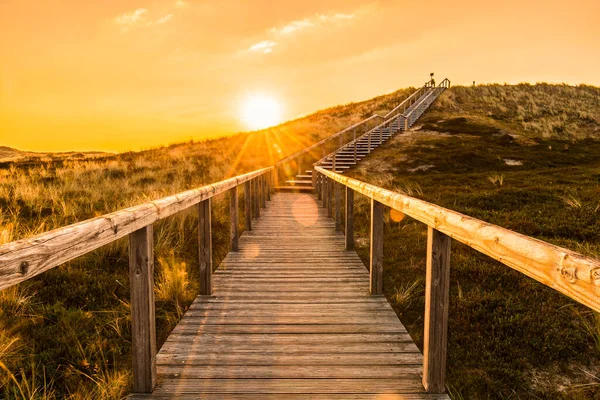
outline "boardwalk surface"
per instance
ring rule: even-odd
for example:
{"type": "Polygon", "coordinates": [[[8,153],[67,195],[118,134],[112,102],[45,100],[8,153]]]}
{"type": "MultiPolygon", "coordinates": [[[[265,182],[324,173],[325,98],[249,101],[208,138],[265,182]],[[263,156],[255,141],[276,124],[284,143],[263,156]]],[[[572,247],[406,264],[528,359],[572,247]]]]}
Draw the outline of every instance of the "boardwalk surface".
{"type": "Polygon", "coordinates": [[[169,337],[157,356],[159,383],[152,395],[134,395],[130,398],[229,399],[327,399],[448,399],[445,395],[425,395],[421,381],[422,356],[385,298],[369,296],[369,274],[355,251],[345,251],[343,234],[334,232],[335,224],[317,204],[313,197],[305,194],[277,193],[249,232],[245,232],[240,239],[240,252],[228,254],[214,276],[214,296],[199,296],[169,337]]]}

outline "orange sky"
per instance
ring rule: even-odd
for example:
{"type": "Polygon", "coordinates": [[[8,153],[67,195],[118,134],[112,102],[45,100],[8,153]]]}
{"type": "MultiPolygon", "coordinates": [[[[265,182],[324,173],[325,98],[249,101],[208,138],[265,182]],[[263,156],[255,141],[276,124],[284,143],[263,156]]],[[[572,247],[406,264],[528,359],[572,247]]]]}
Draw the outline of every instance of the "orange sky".
{"type": "Polygon", "coordinates": [[[284,120],[328,106],[360,100],[424,82],[432,70],[440,80],[447,76],[453,83],[537,81],[600,84],[600,1],[563,1],[432,1],[304,0],[300,1],[164,0],[86,0],[0,0],[0,144],[26,150],[47,151],[72,150],[132,150],[246,130],[239,117],[241,100],[252,93],[265,93],[281,100],[284,120]]]}

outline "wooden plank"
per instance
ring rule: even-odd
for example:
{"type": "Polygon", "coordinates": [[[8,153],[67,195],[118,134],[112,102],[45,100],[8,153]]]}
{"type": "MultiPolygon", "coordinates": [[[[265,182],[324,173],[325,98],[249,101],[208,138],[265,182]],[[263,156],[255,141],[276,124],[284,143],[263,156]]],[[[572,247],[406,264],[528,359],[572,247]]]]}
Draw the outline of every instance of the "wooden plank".
{"type": "Polygon", "coordinates": [[[370,236],[371,240],[370,247],[370,290],[372,295],[379,295],[383,294],[383,225],[384,205],[374,200],[371,200],[371,229],[370,236]]]}
{"type": "MultiPolygon", "coordinates": [[[[324,394],[322,393],[318,395],[318,399],[329,400],[374,400],[393,399],[398,399],[389,393],[355,394],[324,394]]],[[[155,393],[154,395],[134,394],[129,396],[129,400],[142,400],[150,398],[160,400],[198,400],[198,394],[155,393]]],[[[279,400],[282,398],[281,394],[272,394],[264,393],[259,395],[250,393],[237,393],[233,394],[227,394],[227,400],[246,400],[250,399],[279,400]]],[[[449,400],[448,396],[444,395],[421,393],[405,393],[399,398],[402,400],[449,400]]],[[[305,394],[289,393],[285,395],[285,399],[294,400],[315,400],[315,394],[305,394]]],[[[203,393],[201,398],[204,400],[223,400],[223,394],[203,393]]]]}
{"type": "Polygon", "coordinates": [[[245,231],[252,231],[252,201],[251,184],[250,180],[244,183],[244,203],[245,225],[245,231]]]}
{"type": "Polygon", "coordinates": [[[199,255],[200,281],[200,295],[212,295],[212,227],[211,218],[211,199],[207,199],[198,204],[198,233],[199,255]]]}
{"type": "Polygon", "coordinates": [[[151,393],[156,383],[156,339],[154,293],[154,256],[153,233],[152,224],[129,235],[129,258],[131,303],[132,333],[133,385],[134,392],[143,393],[151,393]]]}
{"type": "Polygon", "coordinates": [[[345,245],[345,249],[349,251],[354,249],[354,191],[348,187],[345,187],[345,245]]]}
{"type": "Polygon", "coordinates": [[[353,379],[376,378],[395,378],[399,376],[412,377],[416,380],[420,380],[421,368],[416,365],[369,365],[367,369],[363,366],[286,366],[286,368],[275,368],[271,365],[247,366],[240,365],[218,366],[187,366],[183,367],[171,365],[158,365],[158,374],[167,378],[186,378],[219,379],[230,378],[234,376],[241,379],[249,379],[270,378],[279,379],[302,378],[318,379],[329,378],[353,379]]]}
{"type": "Polygon", "coordinates": [[[336,181],[345,185],[362,194],[403,213],[441,232],[558,291],[600,313],[600,260],[533,238],[512,231],[427,202],[422,200],[394,192],[317,167],[317,171],[336,181]]]}
{"type": "Polygon", "coordinates": [[[5,244],[0,246],[0,290],[28,279],[56,266],[90,252],[151,224],[195,205],[204,200],[225,192],[231,188],[262,174],[273,167],[270,167],[181,193],[77,223],[28,238],[5,244]]]}
{"type": "Polygon", "coordinates": [[[429,226],[428,233],[426,272],[425,311],[424,324],[424,346],[423,385],[427,391],[433,393],[443,393],[445,389],[445,377],[447,353],[447,340],[449,297],[451,238],[429,226]]]}
{"type": "Polygon", "coordinates": [[[239,233],[238,208],[239,208],[238,199],[238,191],[236,186],[230,190],[230,250],[235,252],[239,251],[239,245],[238,241],[239,233]]]}

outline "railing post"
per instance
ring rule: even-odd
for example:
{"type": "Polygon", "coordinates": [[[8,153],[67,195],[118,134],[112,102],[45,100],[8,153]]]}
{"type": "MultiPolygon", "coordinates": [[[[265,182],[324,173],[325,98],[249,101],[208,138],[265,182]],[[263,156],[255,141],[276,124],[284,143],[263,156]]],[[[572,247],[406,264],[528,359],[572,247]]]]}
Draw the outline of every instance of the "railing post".
{"type": "Polygon", "coordinates": [[[260,215],[260,200],[261,194],[259,182],[259,178],[258,177],[253,179],[253,183],[254,203],[254,217],[259,219],[260,215]]]}
{"type": "Polygon", "coordinates": [[[445,376],[447,353],[447,335],[449,300],[451,238],[429,226],[428,235],[426,273],[424,333],[423,352],[424,356],[423,377],[422,381],[425,389],[430,393],[443,393],[445,389],[445,376]]]}
{"type": "Polygon", "coordinates": [[[266,188],[266,180],[264,175],[262,175],[259,177],[259,181],[261,196],[261,207],[264,208],[266,207],[266,195],[267,197],[266,188]]]}
{"type": "Polygon", "coordinates": [[[341,184],[336,182],[334,184],[334,197],[335,219],[335,227],[336,231],[340,231],[341,229],[341,184]]]}
{"type": "Polygon", "coordinates": [[[156,338],[155,319],[154,286],[153,274],[154,270],[153,227],[150,225],[129,234],[130,301],[131,305],[132,332],[133,384],[133,391],[137,393],[152,393],[156,383],[156,338]]]}
{"type": "Polygon", "coordinates": [[[323,208],[327,208],[327,197],[328,197],[327,193],[328,179],[325,175],[321,175],[321,180],[322,204],[323,208]]]}
{"type": "Polygon", "coordinates": [[[265,183],[266,199],[267,201],[271,201],[271,173],[267,173],[264,175],[265,183]]]}
{"type": "Polygon", "coordinates": [[[332,167],[332,171],[335,173],[337,173],[336,162],[336,153],[334,153],[333,156],[332,167]]]}
{"type": "Polygon", "coordinates": [[[371,232],[370,236],[371,240],[370,247],[370,291],[372,295],[379,295],[383,294],[383,225],[384,205],[371,198],[371,232]]]}
{"type": "Polygon", "coordinates": [[[353,131],[354,150],[354,163],[357,163],[357,150],[356,133],[356,128],[354,128],[353,131]]]}
{"type": "Polygon", "coordinates": [[[328,218],[332,218],[333,214],[333,203],[332,199],[333,195],[333,179],[328,179],[327,198],[327,216],[328,218]]]}
{"type": "Polygon", "coordinates": [[[317,173],[313,166],[311,173],[311,178],[313,189],[313,193],[317,194],[318,198],[320,196],[319,194],[317,177],[317,173]]]}
{"type": "Polygon", "coordinates": [[[354,226],[353,222],[354,212],[354,190],[346,186],[345,189],[345,247],[346,250],[354,250],[354,226]]]}
{"type": "Polygon", "coordinates": [[[230,237],[231,251],[236,252],[239,250],[238,241],[239,234],[238,209],[238,187],[236,186],[230,189],[230,237]]]}
{"type": "Polygon", "coordinates": [[[371,141],[372,131],[368,133],[368,153],[372,152],[371,151],[371,141]]]}
{"type": "Polygon", "coordinates": [[[211,215],[211,200],[210,198],[198,203],[198,231],[199,253],[200,279],[200,295],[212,295],[212,238],[211,215]]]}
{"type": "Polygon", "coordinates": [[[251,225],[252,217],[252,203],[251,184],[250,180],[244,183],[244,206],[245,222],[245,226],[246,230],[251,231],[252,229],[251,225]]]}

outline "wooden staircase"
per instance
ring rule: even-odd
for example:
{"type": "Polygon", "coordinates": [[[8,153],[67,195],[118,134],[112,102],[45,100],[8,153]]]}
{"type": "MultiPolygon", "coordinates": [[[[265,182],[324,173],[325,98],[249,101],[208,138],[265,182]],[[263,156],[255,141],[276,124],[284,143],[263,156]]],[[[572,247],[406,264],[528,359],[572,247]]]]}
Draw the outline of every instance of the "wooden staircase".
{"type": "MultiPolygon", "coordinates": [[[[449,85],[449,81],[445,79],[439,86],[433,87],[426,85],[419,89],[397,106],[385,116],[377,116],[384,120],[360,136],[344,144],[340,144],[335,150],[314,163],[310,167],[317,166],[342,174],[359,163],[365,157],[397,133],[408,130],[449,85]]],[[[298,174],[294,177],[285,180],[285,185],[275,186],[276,191],[310,192],[315,189],[315,179],[313,179],[313,169],[302,170],[298,169],[298,174]]],[[[337,137],[339,133],[332,136],[337,137]]]]}

